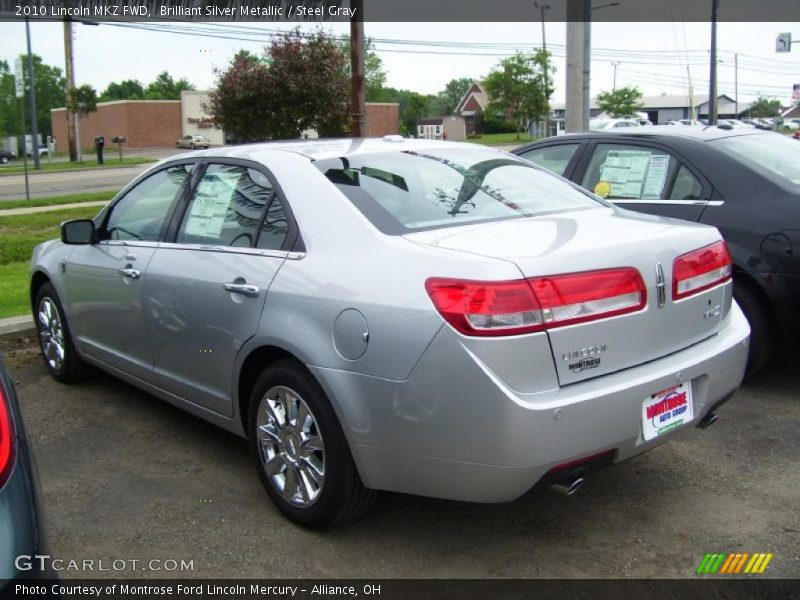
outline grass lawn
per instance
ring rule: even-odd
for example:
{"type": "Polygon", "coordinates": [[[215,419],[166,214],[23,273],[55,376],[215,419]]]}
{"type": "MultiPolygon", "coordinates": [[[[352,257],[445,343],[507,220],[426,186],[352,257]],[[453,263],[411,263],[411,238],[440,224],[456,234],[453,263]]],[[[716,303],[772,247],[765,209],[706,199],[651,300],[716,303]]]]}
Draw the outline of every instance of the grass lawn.
{"type": "Polygon", "coordinates": [[[28,295],[28,263],[34,246],[46,240],[58,237],[60,222],[70,219],[92,217],[98,213],[98,207],[84,207],[25,215],[0,217],[0,318],[28,314],[30,310],[28,295]]]}
{"type": "Polygon", "coordinates": [[[31,309],[28,294],[28,261],[0,265],[0,318],[30,314],[31,309]]]}
{"type": "MultiPolygon", "coordinates": [[[[41,168],[40,172],[45,172],[67,171],[76,169],[97,168],[111,168],[155,162],[155,159],[139,157],[125,158],[120,162],[118,158],[113,158],[109,157],[105,161],[103,165],[99,165],[96,160],[85,160],[79,163],[63,162],[56,162],[48,163],[45,157],[41,162],[41,168]]],[[[0,176],[5,175],[16,175],[24,173],[24,168],[19,161],[12,166],[8,166],[0,168],[0,176]]],[[[35,173],[32,161],[29,161],[29,173],[35,173]]]]}
{"type": "Polygon", "coordinates": [[[22,199],[18,200],[0,201],[0,216],[2,216],[2,210],[31,207],[56,206],[54,205],[111,200],[117,192],[109,191],[97,192],[39,198],[30,199],[30,201],[22,199]]]}
{"type": "Polygon", "coordinates": [[[526,133],[520,133],[518,139],[516,133],[499,133],[495,134],[486,134],[474,137],[471,137],[465,141],[487,145],[502,145],[521,144],[529,142],[534,140],[526,133]]]}

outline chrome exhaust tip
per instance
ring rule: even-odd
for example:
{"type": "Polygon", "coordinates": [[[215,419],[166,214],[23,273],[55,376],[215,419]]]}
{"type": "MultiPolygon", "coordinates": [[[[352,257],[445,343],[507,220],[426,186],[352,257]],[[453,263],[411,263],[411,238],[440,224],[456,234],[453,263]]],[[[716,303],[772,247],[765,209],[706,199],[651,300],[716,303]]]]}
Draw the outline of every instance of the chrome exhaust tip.
{"type": "Polygon", "coordinates": [[[560,483],[555,483],[548,486],[550,490],[568,496],[573,495],[581,489],[585,481],[583,477],[577,477],[577,478],[560,483]]]}
{"type": "Polygon", "coordinates": [[[717,421],[719,417],[716,413],[708,413],[698,424],[698,428],[706,429],[712,425],[717,421]]]}

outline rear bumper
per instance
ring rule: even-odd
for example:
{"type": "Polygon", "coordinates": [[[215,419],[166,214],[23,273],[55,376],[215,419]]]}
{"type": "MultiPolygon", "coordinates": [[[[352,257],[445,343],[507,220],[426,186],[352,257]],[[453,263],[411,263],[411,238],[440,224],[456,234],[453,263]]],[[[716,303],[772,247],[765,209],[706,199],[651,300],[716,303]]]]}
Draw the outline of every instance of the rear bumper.
{"type": "Polygon", "coordinates": [[[633,368],[567,386],[533,393],[513,392],[474,354],[465,349],[455,331],[443,326],[407,380],[400,382],[362,376],[356,373],[310,367],[335,405],[366,487],[473,502],[501,502],[516,499],[538,482],[553,467],[577,458],[614,449],[614,462],[622,461],[652,448],[693,427],[719,402],[726,399],[738,388],[744,373],[750,327],[735,302],[717,335],[671,355],[633,368]],[[678,380],[692,384],[694,416],[692,422],[648,442],[642,438],[641,405],[653,392],[675,385],[678,380]]]}

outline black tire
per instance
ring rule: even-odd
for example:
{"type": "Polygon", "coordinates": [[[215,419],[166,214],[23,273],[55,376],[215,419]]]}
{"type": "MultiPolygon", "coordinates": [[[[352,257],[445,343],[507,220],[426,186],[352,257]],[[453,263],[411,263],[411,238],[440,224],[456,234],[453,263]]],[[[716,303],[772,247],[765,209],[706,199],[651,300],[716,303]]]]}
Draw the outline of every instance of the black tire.
{"type": "Polygon", "coordinates": [[[737,280],[734,284],[734,298],[741,308],[750,324],[751,329],[746,376],[752,376],[762,369],[768,361],[772,353],[772,334],[771,325],[765,305],[759,295],[750,284],[737,280]]]}
{"type": "Polygon", "coordinates": [[[281,512],[294,522],[304,527],[317,529],[331,527],[359,517],[365,513],[373,503],[377,493],[364,487],[357,470],[340,424],[332,407],[320,385],[309,371],[296,360],[286,359],[275,363],[263,371],[256,381],[251,394],[249,407],[248,430],[251,449],[259,475],[268,495],[281,512]],[[316,433],[321,436],[324,444],[324,480],[312,505],[304,507],[298,506],[285,499],[266,471],[265,460],[257,434],[259,409],[267,410],[260,405],[267,393],[277,387],[288,388],[299,396],[308,408],[315,423],[316,433]]]}
{"type": "Polygon", "coordinates": [[[176,148],[179,149],[181,148],[181,146],[179,142],[176,143],[176,148]]]}
{"type": "Polygon", "coordinates": [[[74,383],[83,379],[90,373],[90,368],[78,355],[75,349],[62,305],[54,288],[51,283],[47,281],[39,290],[36,296],[34,318],[40,348],[45,365],[52,377],[61,383],[74,383]],[[40,313],[48,308],[56,313],[61,333],[60,338],[63,355],[60,362],[47,356],[54,356],[47,351],[45,338],[50,335],[43,326],[40,313]]]}
{"type": "Polygon", "coordinates": [[[0,157],[0,163],[5,164],[6,164],[9,162],[9,158],[7,156],[4,156],[0,157]]]}

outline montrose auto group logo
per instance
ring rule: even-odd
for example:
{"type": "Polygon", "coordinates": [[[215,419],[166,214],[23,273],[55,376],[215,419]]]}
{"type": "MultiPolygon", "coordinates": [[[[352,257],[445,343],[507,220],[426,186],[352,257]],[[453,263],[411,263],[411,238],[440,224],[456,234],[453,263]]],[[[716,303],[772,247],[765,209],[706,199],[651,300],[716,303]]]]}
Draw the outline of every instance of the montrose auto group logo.
{"type": "Polygon", "coordinates": [[[773,557],[773,553],[751,553],[743,552],[741,553],[706,553],[696,570],[696,574],[700,575],[713,574],[760,574],[764,573],[773,557]]]}

